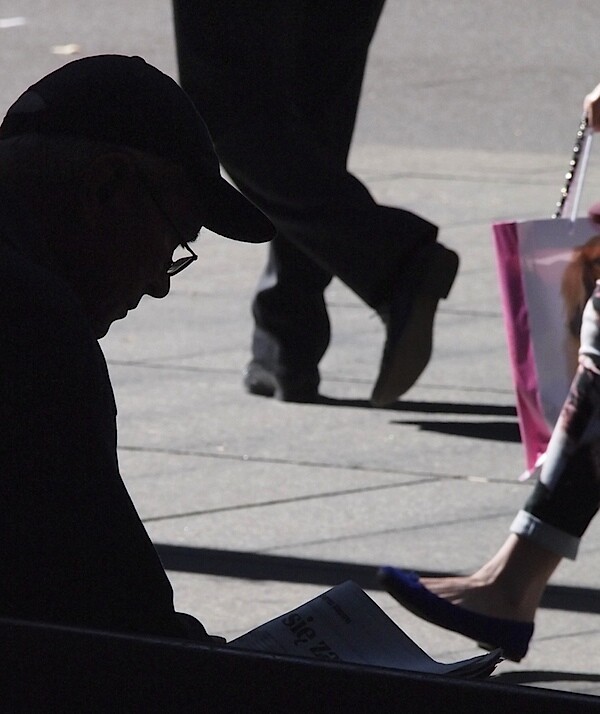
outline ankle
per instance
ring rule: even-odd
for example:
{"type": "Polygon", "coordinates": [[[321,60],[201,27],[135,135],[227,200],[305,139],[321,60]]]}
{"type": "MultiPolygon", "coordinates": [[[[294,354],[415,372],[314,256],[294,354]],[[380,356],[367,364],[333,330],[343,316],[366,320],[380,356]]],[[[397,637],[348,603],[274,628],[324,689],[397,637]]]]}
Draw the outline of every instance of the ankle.
{"type": "Polygon", "coordinates": [[[473,582],[478,584],[479,588],[484,589],[499,611],[510,614],[500,615],[523,621],[532,621],[538,608],[549,578],[560,561],[559,557],[531,543],[527,540],[511,534],[499,552],[472,576],[473,582]]]}

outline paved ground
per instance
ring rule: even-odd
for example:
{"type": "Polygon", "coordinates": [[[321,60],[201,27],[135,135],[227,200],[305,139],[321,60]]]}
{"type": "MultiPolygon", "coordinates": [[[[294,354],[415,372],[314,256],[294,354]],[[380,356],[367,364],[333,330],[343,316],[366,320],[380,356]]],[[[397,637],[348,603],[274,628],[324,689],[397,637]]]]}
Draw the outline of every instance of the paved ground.
{"type": "MultiPolygon", "coordinates": [[[[396,407],[378,411],[367,405],[384,335],[379,321],[342,285],[334,282],[328,293],[334,340],[323,362],[323,391],[333,402],[325,406],[282,404],[243,393],[239,374],[248,357],[250,297],[265,255],[264,247],[241,246],[207,234],[198,245],[201,260],[175,280],[169,300],[147,301],[103,341],[119,404],[120,456],[123,475],[150,533],[159,546],[175,588],[177,606],[200,617],[211,631],[231,638],[351,576],[433,657],[448,661],[476,654],[475,644],[415,619],[376,587],[374,567],[389,562],[422,571],[465,572],[481,563],[502,542],[510,519],[531,488],[515,480],[524,465],[506,356],[489,226],[495,219],[549,215],[556,200],[579,116],[581,97],[597,82],[599,7],[595,0],[562,2],[389,0],[372,51],[351,164],[380,201],[405,206],[440,223],[442,240],[462,254],[462,271],[453,292],[439,312],[434,360],[421,380],[396,407]]],[[[3,111],[28,83],[77,55],[55,54],[74,44],[83,55],[105,52],[139,53],[173,75],[176,71],[169,2],[0,0],[0,105],[3,111]]],[[[578,562],[563,564],[552,583],[530,653],[521,665],[503,663],[497,672],[499,680],[600,695],[600,531],[596,522],[588,532],[578,562]]],[[[583,204],[600,195],[600,171],[592,170],[583,204]]]]}

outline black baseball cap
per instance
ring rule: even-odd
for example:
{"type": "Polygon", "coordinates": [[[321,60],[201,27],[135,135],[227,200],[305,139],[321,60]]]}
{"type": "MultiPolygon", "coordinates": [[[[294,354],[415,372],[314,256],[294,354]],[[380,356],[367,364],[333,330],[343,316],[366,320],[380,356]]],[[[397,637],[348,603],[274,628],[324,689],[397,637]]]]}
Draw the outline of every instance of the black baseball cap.
{"type": "Polygon", "coordinates": [[[222,236],[246,242],[264,242],[274,237],[275,229],[266,216],[220,176],[219,165],[207,127],[190,99],[174,80],[139,57],[116,55],[98,55],[73,61],[44,77],[23,93],[10,108],[0,126],[0,140],[32,132],[48,135],[80,137],[148,152],[183,166],[191,183],[198,191],[199,203],[202,207],[203,225],[222,236]]]}

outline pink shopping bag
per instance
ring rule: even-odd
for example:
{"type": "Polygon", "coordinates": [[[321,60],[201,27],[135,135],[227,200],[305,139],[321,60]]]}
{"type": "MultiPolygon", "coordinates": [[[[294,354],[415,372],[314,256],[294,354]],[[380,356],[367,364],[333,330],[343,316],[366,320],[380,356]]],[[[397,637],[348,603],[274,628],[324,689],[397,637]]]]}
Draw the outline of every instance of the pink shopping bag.
{"type": "Polygon", "coordinates": [[[555,217],[548,219],[495,223],[493,230],[501,297],[521,435],[525,451],[527,469],[531,471],[546,449],[552,429],[569,391],[569,387],[576,370],[581,316],[586,302],[600,276],[600,225],[589,218],[575,218],[592,137],[586,130],[586,122],[582,119],[567,181],[555,217]],[[562,211],[568,207],[571,211],[570,218],[561,218],[562,211]]]}
{"type": "Polygon", "coordinates": [[[584,305],[594,286],[595,276],[600,278],[600,226],[585,217],[573,221],[566,219],[553,219],[500,223],[493,226],[500,290],[521,435],[525,450],[527,468],[531,470],[540,456],[544,453],[554,424],[566,397],[576,369],[580,320],[584,305]]]}

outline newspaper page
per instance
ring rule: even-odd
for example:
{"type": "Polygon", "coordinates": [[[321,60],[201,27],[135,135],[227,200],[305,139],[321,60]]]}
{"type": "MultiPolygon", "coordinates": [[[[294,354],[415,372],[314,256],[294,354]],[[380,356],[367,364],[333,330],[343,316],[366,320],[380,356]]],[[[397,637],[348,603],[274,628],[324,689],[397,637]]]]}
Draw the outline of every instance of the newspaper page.
{"type": "Polygon", "coordinates": [[[312,658],[324,661],[353,663],[380,666],[412,671],[470,677],[488,676],[502,657],[499,650],[467,660],[446,664],[435,661],[416,645],[381,609],[358,585],[351,581],[346,581],[301,606],[262,625],[231,642],[230,646],[244,649],[312,658]]]}

